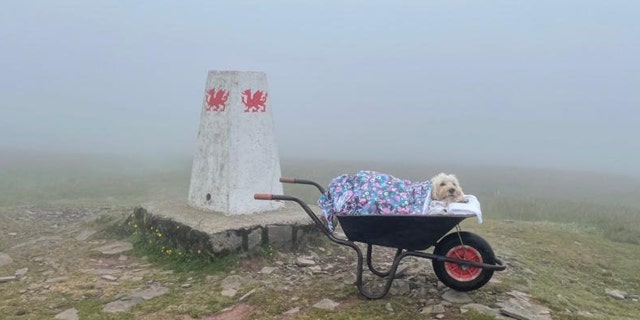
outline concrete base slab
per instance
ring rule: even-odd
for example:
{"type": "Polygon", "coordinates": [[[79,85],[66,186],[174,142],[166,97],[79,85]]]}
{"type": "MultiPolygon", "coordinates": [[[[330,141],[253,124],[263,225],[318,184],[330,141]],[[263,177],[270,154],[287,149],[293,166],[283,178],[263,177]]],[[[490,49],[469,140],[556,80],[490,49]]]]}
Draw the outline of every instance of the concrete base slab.
{"type": "MultiPolygon", "coordinates": [[[[186,202],[172,201],[150,201],[135,209],[128,221],[129,226],[134,225],[137,230],[146,234],[150,237],[164,238],[172,245],[184,251],[196,252],[203,252],[217,255],[235,252],[249,251],[260,245],[269,245],[280,250],[294,250],[300,247],[306,241],[306,237],[318,235],[320,231],[305,211],[296,204],[288,203],[282,208],[274,211],[264,212],[247,215],[227,215],[216,212],[202,211],[189,206],[186,202]]],[[[316,206],[310,206],[318,215],[321,210],[316,206]]]]}

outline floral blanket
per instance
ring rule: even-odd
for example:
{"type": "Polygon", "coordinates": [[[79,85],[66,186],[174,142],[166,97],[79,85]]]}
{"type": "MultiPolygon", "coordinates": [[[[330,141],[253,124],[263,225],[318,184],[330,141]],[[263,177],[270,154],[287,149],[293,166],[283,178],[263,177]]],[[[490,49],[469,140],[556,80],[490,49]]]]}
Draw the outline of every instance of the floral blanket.
{"type": "Polygon", "coordinates": [[[421,182],[413,182],[396,178],[390,175],[373,171],[360,171],[353,175],[344,174],[333,179],[326,191],[317,202],[326,219],[330,230],[333,232],[332,215],[354,215],[387,214],[401,215],[406,214],[425,214],[429,207],[431,184],[430,180],[421,182]]]}

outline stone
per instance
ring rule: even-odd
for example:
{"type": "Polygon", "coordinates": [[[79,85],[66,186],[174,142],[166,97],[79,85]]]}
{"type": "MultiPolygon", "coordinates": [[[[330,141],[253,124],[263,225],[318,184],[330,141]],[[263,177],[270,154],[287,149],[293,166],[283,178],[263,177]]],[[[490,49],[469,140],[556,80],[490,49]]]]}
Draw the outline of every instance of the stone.
{"type": "Polygon", "coordinates": [[[232,297],[236,295],[237,291],[238,290],[228,288],[227,289],[223,289],[221,292],[221,295],[227,297],[232,297]]]}
{"type": "Polygon", "coordinates": [[[0,277],[0,283],[3,283],[16,280],[18,278],[15,276],[3,276],[5,277],[0,277]]]}
{"type": "Polygon", "coordinates": [[[15,271],[15,275],[17,278],[21,278],[25,276],[29,269],[26,267],[24,268],[22,268],[15,271]]]}
{"type": "Polygon", "coordinates": [[[101,278],[109,281],[116,281],[119,279],[116,277],[108,274],[106,275],[102,275],[101,278]]]}
{"type": "Polygon", "coordinates": [[[393,281],[390,289],[390,293],[395,296],[398,295],[408,295],[410,292],[410,282],[406,280],[402,279],[397,279],[393,281]]]}
{"type": "Polygon", "coordinates": [[[144,301],[141,297],[129,297],[114,301],[107,304],[103,307],[103,312],[109,313],[113,313],[124,312],[128,311],[134,306],[144,301]]]}
{"type": "Polygon", "coordinates": [[[263,244],[263,240],[262,237],[263,233],[263,229],[261,228],[257,228],[255,229],[250,231],[247,235],[247,250],[251,250],[263,244]]]}
{"type": "Polygon", "coordinates": [[[118,242],[113,243],[105,245],[92,249],[94,251],[98,251],[106,255],[113,255],[120,254],[125,252],[130,251],[133,249],[133,245],[131,243],[118,241],[118,242]]]}
{"type": "Polygon", "coordinates": [[[242,246],[243,242],[242,235],[238,232],[234,230],[226,230],[228,231],[218,232],[210,235],[209,241],[214,252],[218,253],[233,252],[238,252],[242,250],[242,246]]]}
{"type": "Polygon", "coordinates": [[[80,270],[82,273],[94,275],[110,275],[117,274],[121,273],[121,270],[115,269],[104,269],[100,268],[98,269],[86,269],[80,270]]]}
{"type": "Polygon", "coordinates": [[[465,313],[469,310],[473,310],[478,313],[495,317],[499,315],[500,313],[499,309],[494,309],[484,305],[475,303],[470,303],[472,304],[467,304],[460,307],[461,313],[465,313]]]}
{"type": "Polygon", "coordinates": [[[237,300],[239,301],[243,301],[245,300],[252,295],[257,291],[257,289],[253,289],[251,290],[244,295],[237,300]]]}
{"type": "Polygon", "coordinates": [[[323,299],[317,303],[313,305],[314,308],[332,311],[334,311],[337,306],[339,306],[339,303],[333,301],[333,300],[325,298],[326,299],[323,299]]]}
{"type": "Polygon", "coordinates": [[[70,308],[58,314],[53,318],[55,319],[68,320],[79,320],[78,314],[78,310],[74,308],[70,308]]]}
{"type": "Polygon", "coordinates": [[[551,320],[550,311],[549,309],[543,306],[532,303],[530,300],[511,298],[507,301],[498,303],[500,307],[500,314],[513,318],[521,320],[551,320]]]}
{"type": "Polygon", "coordinates": [[[269,245],[270,245],[274,248],[286,251],[292,250],[293,246],[293,234],[292,227],[288,225],[268,225],[267,228],[269,245]]]}
{"type": "Polygon", "coordinates": [[[52,278],[46,280],[45,283],[50,284],[54,283],[63,282],[67,281],[69,278],[68,276],[62,276],[58,277],[52,278]]]}
{"type": "Polygon", "coordinates": [[[473,302],[472,301],[472,300],[468,294],[464,292],[461,292],[453,290],[446,290],[442,295],[443,299],[452,303],[456,303],[460,304],[473,302]]]}
{"type": "Polygon", "coordinates": [[[5,253],[0,252],[0,266],[8,265],[9,264],[13,262],[12,258],[7,254],[5,253]]]}
{"type": "Polygon", "coordinates": [[[163,295],[169,292],[169,290],[167,287],[159,286],[153,286],[147,289],[135,292],[130,296],[134,298],[139,297],[145,300],[149,300],[156,297],[163,295]]]}
{"type": "Polygon", "coordinates": [[[316,265],[315,261],[306,257],[300,257],[296,258],[296,265],[300,267],[307,267],[316,265]]]}
{"type": "Polygon", "coordinates": [[[273,273],[273,272],[278,269],[274,267],[270,267],[264,266],[259,272],[259,273],[269,275],[273,273]]]}
{"type": "Polygon", "coordinates": [[[322,267],[317,265],[315,266],[311,266],[306,268],[313,274],[318,274],[322,272],[322,267]]]}
{"type": "Polygon", "coordinates": [[[283,313],[283,315],[293,315],[298,313],[299,311],[300,313],[300,309],[299,307],[295,307],[295,308],[289,310],[283,313]]]}
{"type": "Polygon", "coordinates": [[[220,283],[221,288],[224,289],[232,289],[239,290],[241,286],[244,281],[242,277],[237,275],[232,275],[223,279],[220,283]]]}
{"type": "Polygon", "coordinates": [[[97,232],[94,230],[82,230],[75,238],[76,240],[81,241],[85,241],[97,232]]]}
{"type": "Polygon", "coordinates": [[[627,293],[623,291],[615,289],[607,289],[609,288],[605,289],[606,294],[607,294],[611,297],[618,300],[622,300],[626,299],[627,293]]]}
{"type": "Polygon", "coordinates": [[[391,303],[389,302],[385,305],[385,309],[390,312],[394,312],[394,310],[391,303]]]}
{"type": "Polygon", "coordinates": [[[434,305],[431,310],[431,313],[434,314],[440,314],[445,312],[446,311],[444,306],[440,304],[436,305],[434,305]]]}

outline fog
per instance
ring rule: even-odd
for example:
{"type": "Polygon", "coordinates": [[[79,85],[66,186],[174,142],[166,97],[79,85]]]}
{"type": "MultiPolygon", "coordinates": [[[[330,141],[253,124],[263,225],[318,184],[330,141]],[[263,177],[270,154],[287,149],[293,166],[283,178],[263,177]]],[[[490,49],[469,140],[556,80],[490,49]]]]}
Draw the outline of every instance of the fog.
{"type": "Polygon", "coordinates": [[[207,70],[265,71],[268,78],[277,141],[281,157],[321,157],[329,159],[382,160],[439,163],[510,165],[621,173],[640,177],[640,21],[640,2],[634,1],[175,1],[3,1],[0,5],[0,152],[88,152],[156,158],[190,157],[194,151],[207,70]]]}

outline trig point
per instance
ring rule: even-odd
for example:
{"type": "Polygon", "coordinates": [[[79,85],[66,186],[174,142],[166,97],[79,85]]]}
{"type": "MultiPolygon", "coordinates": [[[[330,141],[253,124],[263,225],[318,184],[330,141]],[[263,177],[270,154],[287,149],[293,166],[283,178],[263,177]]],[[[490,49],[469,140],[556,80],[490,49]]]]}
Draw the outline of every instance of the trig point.
{"type": "Polygon", "coordinates": [[[278,152],[275,140],[270,102],[266,74],[258,72],[218,71],[209,71],[205,88],[201,114],[201,119],[194,158],[188,201],[190,206],[199,209],[235,215],[253,213],[278,209],[282,204],[271,201],[260,201],[252,199],[255,193],[265,193],[282,194],[282,186],[279,181],[281,171],[278,152]]]}

